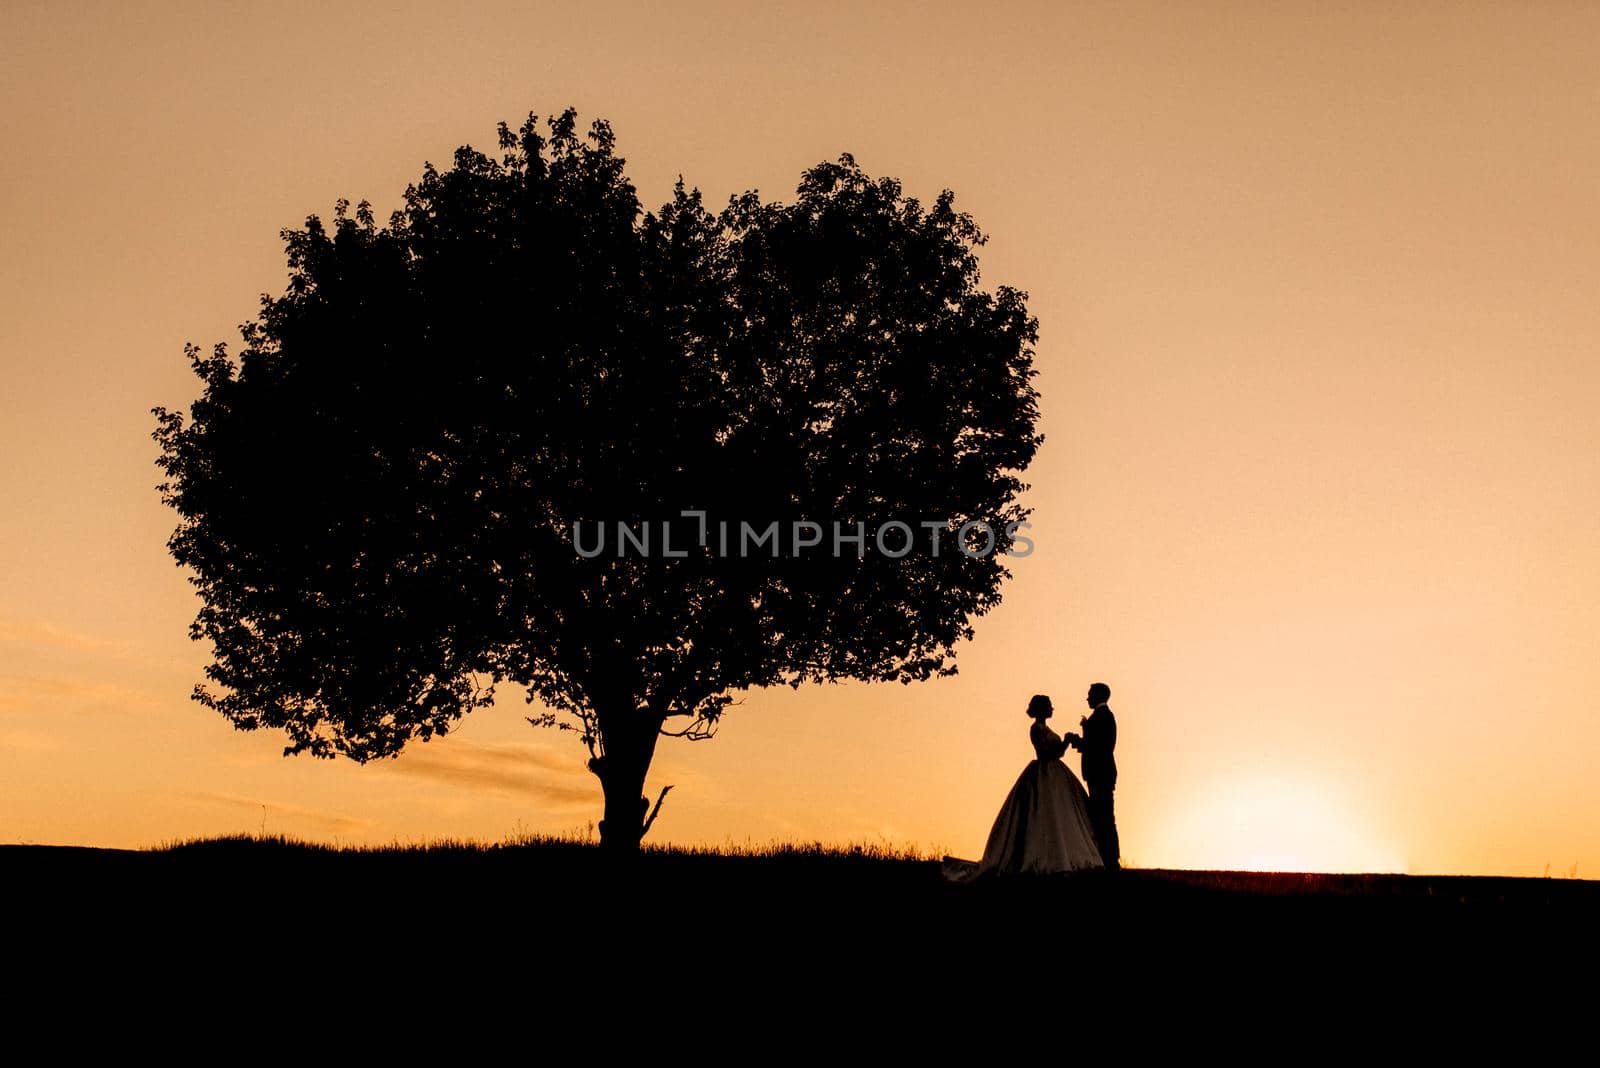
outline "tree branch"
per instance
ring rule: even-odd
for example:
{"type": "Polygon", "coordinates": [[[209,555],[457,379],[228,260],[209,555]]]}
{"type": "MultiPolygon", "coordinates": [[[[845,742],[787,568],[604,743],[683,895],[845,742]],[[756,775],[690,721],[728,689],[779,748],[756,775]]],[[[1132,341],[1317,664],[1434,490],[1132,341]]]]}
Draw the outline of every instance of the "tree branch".
{"type": "Polygon", "coordinates": [[[700,717],[681,731],[669,731],[661,728],[659,732],[662,736],[680,738],[686,738],[692,741],[709,739],[715,736],[718,724],[714,721],[708,721],[704,717],[700,717]]]}
{"type": "Polygon", "coordinates": [[[641,839],[647,834],[660,811],[662,804],[666,795],[673,787],[671,784],[663,787],[659,794],[653,810],[645,821],[640,834],[641,839]]]}

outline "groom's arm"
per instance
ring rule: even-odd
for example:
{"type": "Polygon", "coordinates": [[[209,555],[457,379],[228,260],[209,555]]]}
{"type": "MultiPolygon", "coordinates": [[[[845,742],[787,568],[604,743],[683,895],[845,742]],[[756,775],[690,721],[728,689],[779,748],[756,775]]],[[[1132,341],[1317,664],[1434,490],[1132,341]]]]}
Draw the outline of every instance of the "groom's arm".
{"type": "Polygon", "coordinates": [[[1111,746],[1107,736],[1106,723],[1102,717],[1090,716],[1083,720],[1083,737],[1080,748],[1086,753],[1092,751],[1097,754],[1108,752],[1111,746]]]}

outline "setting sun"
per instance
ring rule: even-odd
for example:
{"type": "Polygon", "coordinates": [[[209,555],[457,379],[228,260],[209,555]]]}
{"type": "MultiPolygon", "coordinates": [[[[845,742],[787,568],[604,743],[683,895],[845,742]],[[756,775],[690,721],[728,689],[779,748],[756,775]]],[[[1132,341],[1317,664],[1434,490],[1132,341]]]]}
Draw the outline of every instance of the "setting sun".
{"type": "Polygon", "coordinates": [[[1339,794],[1333,786],[1294,778],[1288,771],[1271,778],[1214,781],[1198,795],[1175,800],[1176,815],[1161,825],[1149,839],[1150,851],[1172,867],[1256,871],[1405,873],[1404,857],[1383,841],[1372,820],[1351,798],[1339,794]]]}

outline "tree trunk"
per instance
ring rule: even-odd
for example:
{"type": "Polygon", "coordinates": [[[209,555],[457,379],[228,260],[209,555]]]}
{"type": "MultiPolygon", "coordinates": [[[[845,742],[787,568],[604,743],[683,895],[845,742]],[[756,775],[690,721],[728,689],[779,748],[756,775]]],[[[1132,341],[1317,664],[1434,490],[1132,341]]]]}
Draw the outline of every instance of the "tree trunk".
{"type": "Polygon", "coordinates": [[[660,722],[654,722],[643,709],[631,708],[618,716],[601,716],[601,733],[605,750],[595,770],[601,780],[604,793],[604,815],[600,825],[601,846],[609,853],[619,856],[638,854],[649,803],[644,793],[644,786],[659,733],[660,722]]]}

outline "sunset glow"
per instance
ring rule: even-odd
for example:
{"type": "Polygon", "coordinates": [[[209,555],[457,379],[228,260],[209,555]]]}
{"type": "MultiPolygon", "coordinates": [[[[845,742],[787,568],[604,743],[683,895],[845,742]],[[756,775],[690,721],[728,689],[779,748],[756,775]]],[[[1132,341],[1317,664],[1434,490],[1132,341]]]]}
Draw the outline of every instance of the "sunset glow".
{"type": "Polygon", "coordinates": [[[1179,811],[1151,837],[1150,848],[1171,867],[1259,871],[1401,872],[1407,870],[1406,857],[1386,842],[1358,801],[1340,797],[1334,788],[1288,779],[1263,779],[1234,782],[1221,779],[1177,807],[1179,811]]]}
{"type": "Polygon", "coordinates": [[[199,602],[165,548],[175,519],[157,498],[152,406],[187,407],[197,391],[182,345],[226,342],[287,279],[279,230],[367,197],[382,220],[429,161],[444,168],[462,143],[493,151],[496,123],[577,107],[580,123],[607,118],[644,206],[658,208],[681,174],[714,211],[744,189],[789,201],[803,169],[845,153],[929,204],[947,186],[984,231],[983,285],[1020,287],[1037,319],[1041,448],[1025,479],[1034,545],[959,655],[957,677],[912,686],[847,684],[742,693],[714,741],[661,740],[648,787],[675,786],[647,842],[876,841],[974,857],[1029,750],[1028,697],[1052,694],[1057,731],[1076,730],[1089,682],[1109,682],[1119,727],[1117,817],[1124,859],[1134,866],[1531,875],[1600,869],[1600,508],[1600,7],[1567,3],[555,4],[7,4],[0,8],[0,80],[9,146],[0,174],[0,382],[0,841],[140,847],[186,837],[261,832],[364,843],[583,831],[600,815],[600,790],[573,735],[528,726],[532,708],[511,688],[448,737],[368,765],[283,757],[281,734],[240,732],[189,699],[212,653],[187,637],[199,602]]]}

